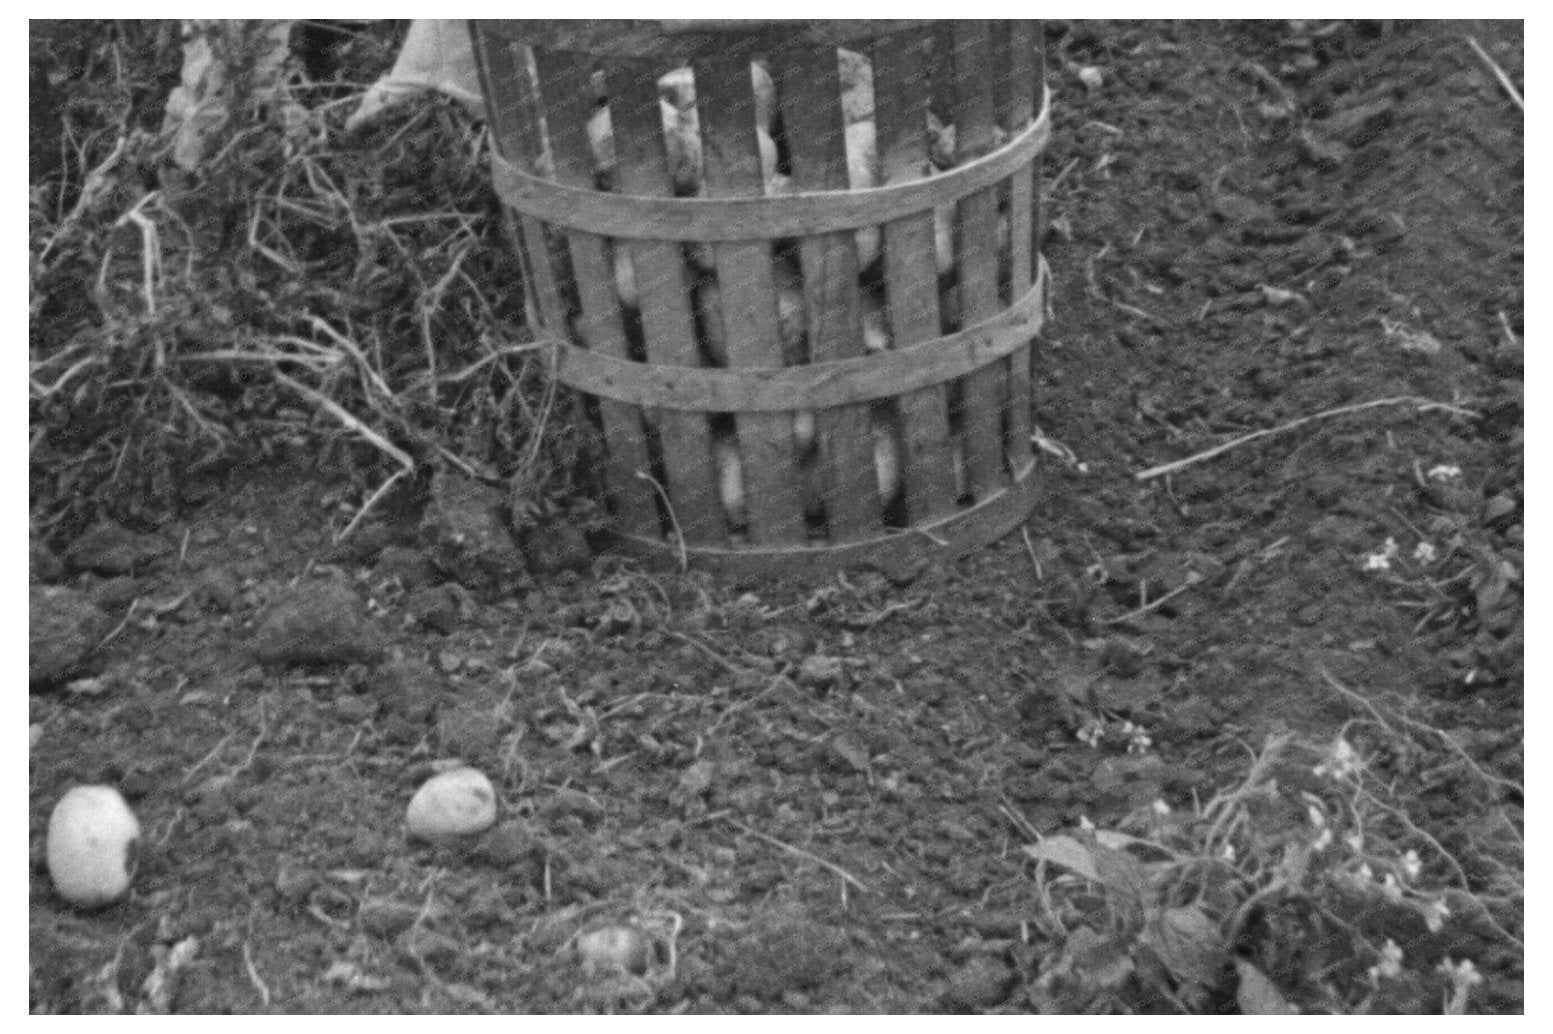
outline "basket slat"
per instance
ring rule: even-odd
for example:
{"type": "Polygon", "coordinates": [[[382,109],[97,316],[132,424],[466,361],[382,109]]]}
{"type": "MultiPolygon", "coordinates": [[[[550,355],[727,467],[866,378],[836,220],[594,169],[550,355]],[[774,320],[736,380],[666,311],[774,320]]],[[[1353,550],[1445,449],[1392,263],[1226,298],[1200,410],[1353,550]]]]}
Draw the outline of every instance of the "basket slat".
{"type": "MultiPolygon", "coordinates": [[[[928,84],[925,72],[933,44],[928,32],[886,36],[871,51],[875,90],[875,120],[885,182],[925,175],[931,144],[927,134],[928,84]]],[[[899,349],[937,338],[940,331],[934,216],[930,209],[889,223],[885,226],[885,276],[894,349],[899,349]]],[[[953,511],[955,504],[945,390],[940,383],[901,396],[900,409],[904,429],[906,502],[911,523],[937,519],[953,511]]]]}
{"type": "MultiPolygon", "coordinates": [[[[1035,78],[1033,24],[1025,20],[1000,24],[993,32],[1000,49],[995,76],[1008,85],[1000,94],[999,122],[1012,134],[1028,125],[1034,113],[1036,82],[1035,78]]],[[[1029,242],[1033,227],[1033,195],[1040,168],[1038,156],[1028,172],[1019,172],[1010,178],[1008,214],[1009,228],[1010,298],[1018,298],[1027,290],[1035,273],[1029,242]]],[[[1031,356],[1019,355],[1009,363],[1009,432],[1008,451],[1011,463],[1016,466],[1024,462],[1030,451],[1032,397],[1031,356]]]]}
{"type": "MultiPolygon", "coordinates": [[[[793,184],[800,190],[844,190],[849,184],[838,59],[834,49],[802,47],[770,55],[791,154],[793,184]]],[[[822,497],[832,539],[867,537],[883,527],[868,410],[856,405],[819,411],[814,422],[822,459],[822,497]]],[[[858,292],[858,266],[854,233],[838,232],[803,238],[800,248],[812,360],[820,362],[863,354],[862,317],[858,292]]]]}
{"type": "MultiPolygon", "coordinates": [[[[540,78],[547,86],[546,121],[557,181],[573,185],[593,185],[594,159],[587,135],[587,124],[593,110],[589,63],[583,56],[542,51],[535,54],[540,78]]],[[[656,533],[659,523],[655,493],[649,482],[639,475],[651,471],[640,409],[606,398],[600,398],[600,415],[607,443],[606,486],[622,526],[638,534],[656,533]]],[[[629,358],[620,303],[614,290],[606,239],[586,232],[572,230],[566,234],[580,307],[578,330],[588,348],[618,359],[629,358]]]]}
{"type": "MultiPolygon", "coordinates": [[[[607,71],[620,186],[624,192],[644,196],[666,196],[672,193],[672,175],[667,163],[657,80],[666,69],[645,62],[622,62],[607,71]]],[[[713,456],[709,426],[703,414],[661,410],[650,417],[658,424],[670,494],[677,512],[677,522],[688,543],[718,543],[726,541],[727,529],[713,456]]],[[[665,366],[700,366],[682,247],[675,242],[634,241],[629,249],[639,295],[648,362],[665,366]]]]}
{"type": "MultiPolygon", "coordinates": [[[[755,123],[755,102],[748,57],[716,57],[696,62],[697,104],[702,130],[706,193],[711,197],[760,195],[765,190],[755,123]]],[[[743,413],[737,417],[738,438],[747,498],[759,501],[748,513],[750,539],[758,543],[802,543],[806,536],[792,419],[789,414],[743,413]]],[[[713,249],[729,367],[776,367],[784,364],[770,242],[719,244],[713,249]]]]}
{"type": "MultiPolygon", "coordinates": [[[[476,34],[475,46],[487,96],[492,98],[493,126],[498,149],[503,149],[503,141],[517,141],[519,154],[505,155],[515,163],[525,164],[533,174],[540,171],[531,164],[545,149],[532,90],[532,77],[526,48],[491,37],[483,38],[476,34]]],[[[536,309],[535,322],[555,326],[564,325],[565,312],[558,287],[546,228],[540,220],[520,211],[517,216],[524,255],[524,277],[536,309]]]]}
{"type": "MultiPolygon", "coordinates": [[[[991,75],[992,50],[989,28],[986,22],[954,22],[952,53],[957,160],[964,161],[980,156],[994,147],[991,75]]],[[[996,239],[998,235],[997,187],[985,188],[960,202],[957,249],[959,318],[964,326],[989,317],[998,310],[996,239]]],[[[1003,412],[1007,399],[1006,363],[996,363],[966,378],[963,384],[964,436],[967,472],[975,497],[984,498],[1005,481],[1003,412]]]]}

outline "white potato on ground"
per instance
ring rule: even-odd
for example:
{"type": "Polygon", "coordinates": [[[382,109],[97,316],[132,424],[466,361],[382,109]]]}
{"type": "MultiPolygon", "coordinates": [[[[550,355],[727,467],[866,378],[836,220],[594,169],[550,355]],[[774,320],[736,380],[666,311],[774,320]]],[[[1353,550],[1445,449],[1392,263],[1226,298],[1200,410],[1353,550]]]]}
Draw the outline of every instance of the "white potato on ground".
{"type": "Polygon", "coordinates": [[[622,924],[610,924],[582,932],[576,938],[575,949],[585,972],[590,975],[626,974],[639,976],[647,972],[654,959],[654,940],[648,933],[634,926],[622,924]]]}
{"type": "Polygon", "coordinates": [[[140,834],[139,821],[116,789],[101,785],[75,786],[60,799],[50,816],[46,845],[47,864],[51,879],[62,898],[80,907],[100,907],[118,900],[128,891],[133,875],[135,846],[140,834]]]}
{"type": "Polygon", "coordinates": [[[490,780],[481,772],[472,768],[459,768],[435,776],[425,782],[413,796],[406,813],[406,824],[410,834],[420,839],[431,841],[477,834],[494,825],[497,813],[496,795],[490,780]]]}

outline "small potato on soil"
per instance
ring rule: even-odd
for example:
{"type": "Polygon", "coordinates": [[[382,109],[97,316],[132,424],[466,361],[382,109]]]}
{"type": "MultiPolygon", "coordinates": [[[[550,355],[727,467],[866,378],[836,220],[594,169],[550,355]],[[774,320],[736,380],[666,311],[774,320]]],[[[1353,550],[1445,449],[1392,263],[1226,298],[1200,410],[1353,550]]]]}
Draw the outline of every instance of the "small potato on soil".
{"type": "Polygon", "coordinates": [[[470,768],[458,768],[433,777],[421,786],[412,799],[406,812],[406,824],[411,835],[422,840],[435,841],[481,833],[493,825],[496,818],[496,795],[489,779],[480,771],[470,768]]]}
{"type": "Polygon", "coordinates": [[[103,907],[118,900],[128,891],[133,873],[134,848],[141,832],[137,818],[117,790],[107,786],[75,786],[62,797],[50,816],[46,846],[48,871],[58,892],[66,901],[83,908],[103,907]]]}
{"type": "Polygon", "coordinates": [[[585,972],[592,974],[621,974],[642,975],[646,973],[654,958],[655,945],[652,937],[637,927],[621,924],[609,924],[583,932],[576,939],[575,950],[585,972]]]}

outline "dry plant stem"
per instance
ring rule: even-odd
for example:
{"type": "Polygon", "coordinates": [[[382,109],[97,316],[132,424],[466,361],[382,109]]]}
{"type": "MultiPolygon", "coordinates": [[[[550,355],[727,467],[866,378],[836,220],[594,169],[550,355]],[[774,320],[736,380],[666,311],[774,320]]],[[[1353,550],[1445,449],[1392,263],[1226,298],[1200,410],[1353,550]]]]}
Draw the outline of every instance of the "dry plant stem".
{"type": "Polygon", "coordinates": [[[546,355],[549,368],[541,411],[531,434],[531,445],[521,467],[521,475],[514,478],[514,485],[523,484],[529,480],[538,461],[544,431],[552,412],[557,392],[558,379],[555,374],[555,368],[559,353],[553,344],[546,355]]]}
{"type": "Polygon", "coordinates": [[[671,502],[666,492],[661,484],[647,472],[638,470],[636,476],[647,481],[655,488],[663,502],[668,513],[674,531],[679,559],[681,573],[688,571],[688,553],[684,537],[671,502]]]}
{"type": "Polygon", "coordinates": [[[1112,625],[1123,623],[1144,615],[1160,607],[1173,598],[1185,592],[1201,582],[1201,576],[1192,573],[1185,584],[1169,592],[1149,603],[1117,617],[1106,620],[1101,624],[1112,625]]]}
{"type": "MultiPolygon", "coordinates": [[[[1524,794],[1523,785],[1494,776],[1483,769],[1449,736],[1440,731],[1402,715],[1396,715],[1397,720],[1408,727],[1420,732],[1426,732],[1438,739],[1454,754],[1480,779],[1489,784],[1500,786],[1524,794]]],[[[1389,732],[1395,733],[1387,719],[1371,701],[1344,686],[1323,668],[1321,674],[1328,685],[1351,702],[1358,704],[1370,713],[1379,724],[1389,732]]]]}
{"type": "Polygon", "coordinates": [[[1525,111],[1522,96],[1502,69],[1487,53],[1474,37],[1468,36],[1466,41],[1480,59],[1491,71],[1496,77],[1507,94],[1518,110],[1525,111]]]}
{"type": "Polygon", "coordinates": [[[395,446],[331,399],[276,370],[274,374],[277,380],[312,401],[332,415],[346,427],[395,460],[408,471],[414,469],[415,464],[410,456],[395,446]]]}
{"type": "Polygon", "coordinates": [[[735,819],[725,818],[729,824],[746,833],[797,856],[813,862],[830,871],[863,893],[871,893],[870,888],[839,866],[807,851],[787,843],[753,828],[735,819]]]}
{"type": "Polygon", "coordinates": [[[128,138],[121,125],[121,133],[109,155],[85,177],[81,190],[71,211],[61,219],[55,233],[42,248],[37,261],[40,265],[45,262],[58,242],[82,217],[86,211],[102,194],[116,185],[117,180],[109,178],[124,155],[128,138]]]}
{"type": "Polygon", "coordinates": [[[1496,315],[1504,334],[1506,343],[1513,347],[1519,347],[1520,343],[1519,339],[1511,327],[1510,324],[1503,311],[1498,311],[1496,315]]]}
{"type": "Polygon", "coordinates": [[[1448,404],[1417,397],[1406,396],[1381,399],[1332,409],[1305,416],[1275,427],[1251,432],[1194,455],[1169,463],[1160,465],[1135,474],[1137,480],[1148,480],[1207,460],[1254,440],[1289,431],[1316,421],[1379,407],[1395,405],[1414,405],[1421,412],[1439,409],[1461,416],[1476,419],[1481,417],[1478,413],[1448,404]]]}
{"type": "Polygon", "coordinates": [[[1035,552],[1027,524],[1022,524],[1021,528],[1022,538],[1028,554],[1031,560],[1037,581],[1044,581],[1042,566],[1035,552]]]}
{"type": "Polygon", "coordinates": [[[1524,943],[1498,923],[1481,902],[1479,896],[1470,892],[1467,874],[1456,857],[1447,851],[1436,838],[1416,825],[1403,811],[1372,798],[1370,802],[1399,822],[1410,833],[1427,842],[1454,872],[1459,883],[1462,896],[1478,905],[1481,917],[1498,935],[1519,948],[1524,948],[1524,943]]]}
{"type": "Polygon", "coordinates": [[[914,531],[930,541],[936,546],[942,548],[948,547],[950,543],[941,537],[923,528],[916,528],[914,531]]]}
{"type": "MultiPolygon", "coordinates": [[[[157,311],[155,285],[160,280],[162,268],[160,239],[155,223],[141,210],[159,197],[159,191],[152,191],[144,196],[135,206],[117,221],[115,228],[121,227],[127,222],[133,222],[140,230],[142,242],[142,291],[148,316],[155,316],[157,311]]],[[[153,336],[155,352],[155,369],[160,370],[165,362],[165,352],[161,336],[153,336]]]]}
{"type": "Polygon", "coordinates": [[[470,478],[474,480],[488,483],[499,480],[494,474],[478,469],[473,462],[459,456],[444,446],[438,444],[436,448],[439,455],[470,478]]]}
{"type": "Polygon", "coordinates": [[[696,638],[676,631],[669,631],[669,635],[699,649],[732,674],[739,675],[744,674],[748,669],[739,667],[696,638]]]}
{"type": "Polygon", "coordinates": [[[243,945],[242,953],[248,978],[260,996],[263,1006],[267,1008],[271,1003],[271,991],[261,977],[253,959],[249,942],[245,941],[243,945]]]}
{"type": "Polygon", "coordinates": [[[44,385],[34,378],[30,378],[32,396],[37,399],[46,399],[55,394],[80,372],[94,365],[99,365],[99,359],[94,356],[90,356],[77,362],[70,367],[51,385],[44,385]]]}
{"type": "Polygon", "coordinates": [[[209,752],[186,771],[183,777],[183,782],[188,782],[193,776],[197,772],[218,755],[235,734],[229,733],[220,740],[209,752]]]}
{"type": "Polygon", "coordinates": [[[94,650],[99,650],[114,639],[126,628],[143,600],[138,597],[131,601],[124,617],[119,624],[98,642],[94,650]]]}
{"type": "Polygon", "coordinates": [[[384,397],[395,398],[394,394],[365,356],[355,342],[336,331],[323,320],[310,314],[307,319],[317,331],[326,335],[349,354],[357,361],[359,374],[362,378],[366,396],[371,399],[373,387],[384,397]]]}
{"type": "Polygon", "coordinates": [[[432,315],[439,305],[450,283],[459,275],[462,264],[472,249],[472,243],[466,241],[464,246],[456,252],[447,270],[420,299],[422,340],[427,362],[427,374],[435,383],[438,370],[435,344],[432,331],[432,315]]]}
{"type": "Polygon", "coordinates": [[[1216,794],[1203,809],[1204,815],[1211,817],[1211,827],[1204,841],[1211,848],[1220,841],[1221,834],[1226,838],[1238,819],[1244,817],[1231,808],[1256,791],[1266,779],[1267,773],[1282,755],[1285,748],[1293,737],[1290,732],[1269,736],[1260,755],[1255,755],[1250,769],[1240,785],[1232,790],[1216,794]],[[1226,820],[1231,829],[1225,830],[1226,820]]]}
{"type": "Polygon", "coordinates": [[[524,344],[503,346],[456,372],[439,375],[435,382],[440,385],[454,384],[466,380],[487,366],[510,356],[514,356],[551,346],[538,342],[524,344]]]}
{"type": "Polygon", "coordinates": [[[1081,159],[1074,158],[1052,179],[1043,192],[1043,200],[1047,201],[1051,200],[1056,190],[1077,165],[1081,159]]]}
{"type": "Polygon", "coordinates": [[[376,505],[398,481],[411,472],[407,469],[402,469],[395,472],[377,489],[373,493],[347,524],[345,528],[335,537],[335,544],[340,544],[346,541],[376,505]]]}
{"type": "Polygon", "coordinates": [[[1010,823],[1018,831],[1034,843],[1041,839],[1039,831],[1023,816],[1014,809],[1006,797],[1003,802],[998,806],[998,810],[1010,823]]]}

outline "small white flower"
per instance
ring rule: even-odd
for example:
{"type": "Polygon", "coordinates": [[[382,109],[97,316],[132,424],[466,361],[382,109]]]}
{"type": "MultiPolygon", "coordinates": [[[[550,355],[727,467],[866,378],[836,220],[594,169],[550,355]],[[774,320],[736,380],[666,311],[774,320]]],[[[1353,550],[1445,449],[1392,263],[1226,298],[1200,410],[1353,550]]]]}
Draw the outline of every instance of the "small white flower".
{"type": "Polygon", "coordinates": [[[1380,961],[1375,965],[1370,967],[1368,972],[1372,982],[1377,983],[1382,979],[1395,979],[1401,975],[1404,956],[1402,949],[1390,938],[1382,948],[1380,961]]]}
{"type": "Polygon", "coordinates": [[[1312,770],[1319,777],[1330,777],[1339,781],[1347,781],[1361,771],[1361,760],[1356,750],[1345,739],[1340,737],[1334,743],[1326,759],[1312,770]]]}
{"type": "Polygon", "coordinates": [[[1442,899],[1437,899],[1427,903],[1424,907],[1423,913],[1427,928],[1430,933],[1437,933],[1443,927],[1444,921],[1452,914],[1442,899]]]}
{"type": "Polygon", "coordinates": [[[1357,871],[1357,875],[1362,882],[1367,883],[1372,882],[1374,875],[1372,870],[1366,861],[1359,866],[1357,871]]]}
{"type": "Polygon", "coordinates": [[[1481,983],[1483,979],[1469,959],[1455,965],[1448,956],[1436,967],[1436,971],[1446,976],[1452,982],[1452,992],[1449,1000],[1444,1003],[1444,1012],[1449,1015],[1460,1015],[1465,1013],[1468,994],[1471,987],[1481,983]]]}
{"type": "Polygon", "coordinates": [[[1317,853],[1323,851],[1332,843],[1333,839],[1332,831],[1328,828],[1324,828],[1312,845],[1312,850],[1317,853]]]}
{"type": "Polygon", "coordinates": [[[1399,546],[1393,537],[1388,536],[1381,552],[1367,555],[1362,568],[1367,571],[1377,571],[1390,570],[1391,562],[1399,553],[1399,546]]]}
{"type": "Polygon", "coordinates": [[[1087,831],[1092,831],[1096,828],[1092,821],[1088,819],[1087,815],[1081,814],[1079,819],[1080,829],[1087,831]]]}
{"type": "Polygon", "coordinates": [[[1382,893],[1388,902],[1395,904],[1400,903],[1402,899],[1402,889],[1394,874],[1386,873],[1382,882],[1382,893]]]}
{"type": "Polygon", "coordinates": [[[1402,860],[1402,867],[1409,880],[1417,879],[1421,872],[1422,864],[1416,850],[1408,849],[1402,860]]]}
{"type": "Polygon", "coordinates": [[[1172,810],[1168,804],[1161,799],[1156,798],[1151,805],[1152,810],[1154,814],[1161,817],[1168,816],[1172,810]]]}
{"type": "Polygon", "coordinates": [[[1427,541],[1420,541],[1414,550],[1412,555],[1414,560],[1425,565],[1432,563],[1437,557],[1437,551],[1433,544],[1427,541]]]}
{"type": "Polygon", "coordinates": [[[1221,852],[1224,859],[1231,862],[1235,861],[1238,856],[1232,843],[1225,843],[1221,852]]]}
{"type": "Polygon", "coordinates": [[[1458,989],[1464,989],[1483,983],[1483,977],[1476,969],[1474,964],[1469,958],[1455,964],[1447,955],[1435,970],[1448,977],[1458,989]]]}
{"type": "Polygon", "coordinates": [[[1357,832],[1352,832],[1344,836],[1344,841],[1347,847],[1356,854],[1361,853],[1363,848],[1363,840],[1362,835],[1357,832]]]}

